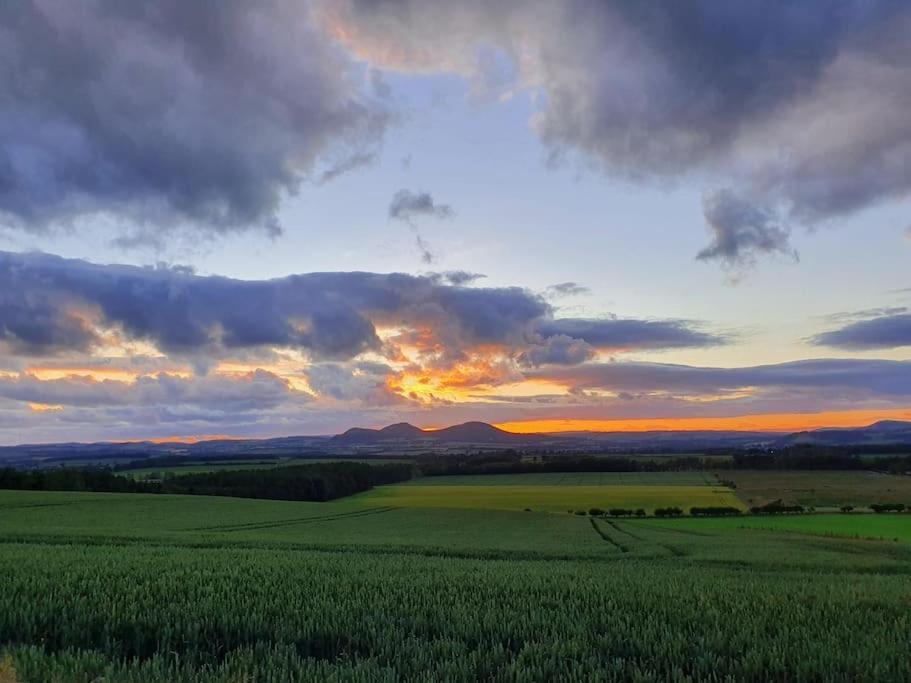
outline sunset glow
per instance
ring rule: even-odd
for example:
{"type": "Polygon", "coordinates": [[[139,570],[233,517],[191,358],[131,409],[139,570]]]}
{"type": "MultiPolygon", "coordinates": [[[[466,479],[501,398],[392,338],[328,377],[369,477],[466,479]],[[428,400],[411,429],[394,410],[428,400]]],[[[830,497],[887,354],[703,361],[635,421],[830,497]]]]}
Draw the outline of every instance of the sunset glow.
{"type": "Polygon", "coordinates": [[[725,417],[640,419],[617,420],[567,419],[522,420],[497,423],[498,428],[517,433],[592,431],[608,431],[632,432],[682,430],[725,430],[748,431],[791,432],[831,427],[836,428],[861,427],[880,420],[911,420],[911,408],[895,410],[865,410],[815,413],[763,414],[725,417]]]}

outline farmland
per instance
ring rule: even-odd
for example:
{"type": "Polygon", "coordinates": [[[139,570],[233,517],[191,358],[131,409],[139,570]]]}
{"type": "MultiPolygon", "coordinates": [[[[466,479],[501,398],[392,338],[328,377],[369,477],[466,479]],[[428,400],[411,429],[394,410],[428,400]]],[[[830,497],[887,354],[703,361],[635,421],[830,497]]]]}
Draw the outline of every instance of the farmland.
{"type": "Polygon", "coordinates": [[[431,507],[476,509],[565,511],[571,509],[608,508],[612,507],[653,509],[670,506],[730,506],[742,508],[742,504],[730,489],[708,483],[701,473],[686,473],[679,477],[674,473],[661,473],[653,478],[647,473],[573,473],[564,475],[555,474],[501,475],[427,478],[398,485],[380,487],[355,497],[363,505],[427,508],[431,507]],[[483,479],[495,480],[491,482],[477,483],[483,479]]]}
{"type": "Polygon", "coordinates": [[[718,518],[706,520],[677,519],[660,522],[663,527],[680,530],[686,529],[693,530],[760,529],[772,531],[786,531],[800,534],[830,536],[879,540],[889,540],[897,542],[911,543],[911,518],[904,514],[891,514],[876,515],[870,513],[828,514],[768,517],[718,518]]]}
{"type": "Polygon", "coordinates": [[[727,471],[721,474],[721,478],[734,481],[739,498],[751,506],[778,499],[799,504],[817,507],[847,505],[866,506],[872,503],[911,503],[911,477],[888,475],[870,471],[746,471],[727,471]]]}
{"type": "Polygon", "coordinates": [[[662,520],[604,519],[565,513],[593,502],[652,508],[667,501],[742,504],[709,473],[550,473],[422,478],[325,503],[153,494],[0,491],[0,677],[0,681],[140,681],[505,680],[904,680],[911,677],[911,663],[905,655],[911,632],[908,602],[911,597],[911,515],[823,515],[662,520]]]}

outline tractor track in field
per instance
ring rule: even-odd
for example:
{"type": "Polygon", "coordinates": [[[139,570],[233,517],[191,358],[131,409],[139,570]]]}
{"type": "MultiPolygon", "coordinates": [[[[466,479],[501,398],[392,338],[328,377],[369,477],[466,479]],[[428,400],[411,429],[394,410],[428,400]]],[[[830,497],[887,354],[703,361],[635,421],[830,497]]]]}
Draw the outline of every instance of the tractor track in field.
{"type": "Polygon", "coordinates": [[[626,535],[638,541],[643,542],[648,542],[643,538],[633,533],[624,528],[619,527],[617,523],[609,519],[603,520],[614,529],[618,532],[626,535]]]}
{"type": "Polygon", "coordinates": [[[614,546],[622,553],[628,553],[630,549],[613,538],[609,534],[599,527],[595,519],[590,517],[589,520],[594,531],[606,542],[614,546]]]}
{"type": "Polygon", "coordinates": [[[103,499],[88,499],[84,500],[75,500],[63,502],[45,503],[14,504],[10,505],[0,505],[0,511],[23,509],[43,508],[69,506],[97,502],[107,502],[103,499]]]}
{"type": "Polygon", "coordinates": [[[384,513],[397,509],[393,506],[385,506],[349,512],[272,521],[227,525],[218,525],[183,529],[182,531],[219,531],[228,532],[235,531],[256,530],[303,524],[341,520],[361,517],[384,513]]]}
{"type": "Polygon", "coordinates": [[[676,546],[646,538],[629,531],[626,527],[621,527],[617,522],[607,519],[603,520],[613,529],[618,533],[626,535],[640,543],[656,546],[676,557],[682,557],[688,553],[676,546]]]}

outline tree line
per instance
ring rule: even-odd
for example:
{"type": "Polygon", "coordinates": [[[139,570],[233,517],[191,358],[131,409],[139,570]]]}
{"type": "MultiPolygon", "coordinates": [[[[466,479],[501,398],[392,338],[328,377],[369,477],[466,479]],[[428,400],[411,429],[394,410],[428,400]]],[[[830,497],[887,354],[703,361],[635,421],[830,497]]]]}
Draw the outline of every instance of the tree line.
{"type": "Polygon", "coordinates": [[[160,481],[139,481],[101,469],[84,469],[66,468],[39,470],[0,469],[0,489],[59,491],[74,491],[206,495],[302,501],[327,501],[365,491],[377,485],[399,482],[413,478],[412,466],[404,463],[376,465],[348,462],[332,462],[280,467],[261,470],[227,470],[167,477],[160,481]]]}
{"type": "Polygon", "coordinates": [[[505,451],[476,455],[422,456],[417,459],[417,467],[424,476],[580,472],[657,472],[680,471],[757,470],[873,470],[898,474],[911,472],[911,455],[864,456],[846,450],[809,446],[799,446],[774,452],[735,452],[727,458],[694,456],[666,456],[651,458],[612,456],[536,456],[533,460],[517,451],[505,451]]]}

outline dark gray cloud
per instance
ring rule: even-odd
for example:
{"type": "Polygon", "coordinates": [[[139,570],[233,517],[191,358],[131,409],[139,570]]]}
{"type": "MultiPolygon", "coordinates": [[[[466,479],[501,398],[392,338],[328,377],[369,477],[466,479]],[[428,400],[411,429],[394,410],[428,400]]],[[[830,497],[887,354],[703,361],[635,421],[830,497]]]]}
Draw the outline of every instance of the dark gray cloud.
{"type": "Polygon", "coordinates": [[[726,339],[722,336],[698,330],[690,322],[677,320],[659,320],[655,321],[632,319],[606,318],[557,318],[541,320],[536,326],[537,333],[546,338],[561,335],[581,340],[594,347],[605,349],[621,350],[626,349],[656,349],[715,346],[725,343],[726,339]]]}
{"type": "Polygon", "coordinates": [[[20,254],[0,252],[0,340],[9,354],[45,355],[88,350],[109,335],[149,342],[168,355],[187,359],[202,371],[217,358],[241,358],[248,353],[268,353],[272,347],[299,349],[320,360],[349,360],[369,351],[395,356],[395,351],[376,332],[381,327],[400,330],[393,343],[405,343],[434,356],[438,363],[465,360],[477,347],[494,347],[519,356],[530,364],[581,362],[591,356],[593,348],[616,351],[710,346],[726,342],[724,337],[701,330],[691,322],[676,320],[553,318],[553,309],[542,296],[518,287],[470,287],[445,283],[471,281],[463,275],[419,276],[357,272],[309,273],[262,281],[246,281],[216,276],[200,276],[185,268],[162,265],[155,268],[98,264],[39,253],[20,254]]]}
{"type": "MultiPolygon", "coordinates": [[[[288,0],[247,3],[187,3],[180,0],[128,3],[88,0],[76,6],[63,0],[23,1],[0,4],[0,227],[39,230],[102,214],[131,227],[126,242],[153,241],[164,231],[190,226],[212,233],[262,228],[273,235],[280,230],[275,214],[283,197],[294,192],[318,159],[338,145],[354,150],[377,139],[386,124],[386,114],[357,87],[350,60],[312,23],[308,6],[288,0]]],[[[356,151],[347,159],[362,160],[356,151]]]]}
{"type": "Polygon", "coordinates": [[[424,217],[431,217],[439,219],[447,219],[453,216],[454,212],[449,205],[441,203],[435,201],[431,194],[424,192],[413,192],[403,188],[394,195],[388,210],[389,219],[406,222],[415,233],[415,243],[424,263],[429,264],[433,263],[436,257],[426,241],[418,232],[417,219],[424,217]]]}
{"type": "Polygon", "coordinates": [[[382,350],[375,326],[429,327],[454,353],[477,344],[520,344],[533,321],[549,314],[550,308],[542,298],[521,288],[473,288],[446,286],[432,277],[355,272],[311,273],[264,281],[242,281],[217,276],[201,277],[180,267],[105,266],[38,253],[18,254],[0,252],[0,339],[15,348],[47,353],[64,348],[81,350],[92,344],[99,329],[116,328],[129,338],[150,341],[166,353],[211,355],[227,349],[233,353],[246,348],[274,346],[300,348],[319,358],[347,359],[369,350],[382,350]]]}
{"type": "Polygon", "coordinates": [[[521,365],[535,367],[546,365],[577,365],[592,359],[596,354],[596,349],[586,341],[563,334],[557,334],[548,337],[537,344],[532,345],[528,350],[520,354],[517,360],[521,365]]]}
{"type": "Polygon", "coordinates": [[[753,257],[786,250],[786,225],[815,225],[906,194],[911,190],[911,119],[903,114],[911,108],[911,6],[899,0],[846,0],[842,2],[793,3],[786,0],[748,0],[734,4],[705,0],[638,3],[621,0],[573,0],[561,4],[542,0],[469,1],[456,3],[421,0],[335,0],[325,3],[344,43],[361,58],[390,69],[457,72],[474,82],[495,82],[502,92],[527,87],[544,93],[532,123],[554,158],[580,153],[614,177],[657,182],[688,176],[712,186],[731,186],[760,212],[747,222],[743,211],[715,211],[706,217],[719,238],[702,255],[748,264],[753,257]],[[502,55],[512,59],[515,70],[502,69],[502,55]],[[496,48],[497,60],[477,59],[496,48]]]}
{"type": "Polygon", "coordinates": [[[711,396],[742,391],[782,389],[790,391],[833,392],[863,396],[911,397],[911,361],[840,359],[820,359],[738,368],[699,367],[669,364],[622,362],[599,363],[567,368],[550,368],[526,373],[529,377],[556,381],[576,390],[591,390],[596,389],[635,394],[658,392],[681,396],[711,396]]]}
{"type": "Polygon", "coordinates": [[[556,297],[573,296],[590,293],[590,289],[575,282],[563,282],[546,287],[545,294],[550,297],[556,297]]]}
{"type": "Polygon", "coordinates": [[[822,333],[811,338],[813,344],[853,350],[866,350],[887,349],[911,346],[911,313],[897,313],[853,322],[840,328],[822,333]]]}
{"type": "Polygon", "coordinates": [[[459,286],[470,284],[480,279],[486,278],[486,275],[462,270],[452,270],[437,274],[441,279],[452,285],[459,286]]]}
{"type": "Polygon", "coordinates": [[[0,377],[0,397],[16,401],[87,408],[120,406],[143,407],[164,406],[176,411],[180,406],[204,406],[209,409],[232,413],[271,409],[288,402],[304,403],[310,400],[308,395],[293,390],[285,380],[263,369],[239,376],[216,375],[200,377],[183,377],[164,373],[141,376],[132,383],[75,376],[42,380],[28,374],[0,377]]]}
{"type": "Polygon", "coordinates": [[[432,217],[440,219],[452,218],[454,211],[449,205],[435,201],[432,195],[426,192],[414,192],[403,188],[394,195],[388,210],[389,219],[400,220],[412,224],[417,219],[423,217],[432,217]]]}
{"type": "Polygon", "coordinates": [[[698,260],[720,260],[731,268],[753,265],[757,254],[781,253],[797,258],[796,252],[789,246],[789,230],[779,222],[774,211],[756,205],[728,190],[707,194],[703,202],[705,219],[713,236],[711,244],[697,254],[698,260]]]}

